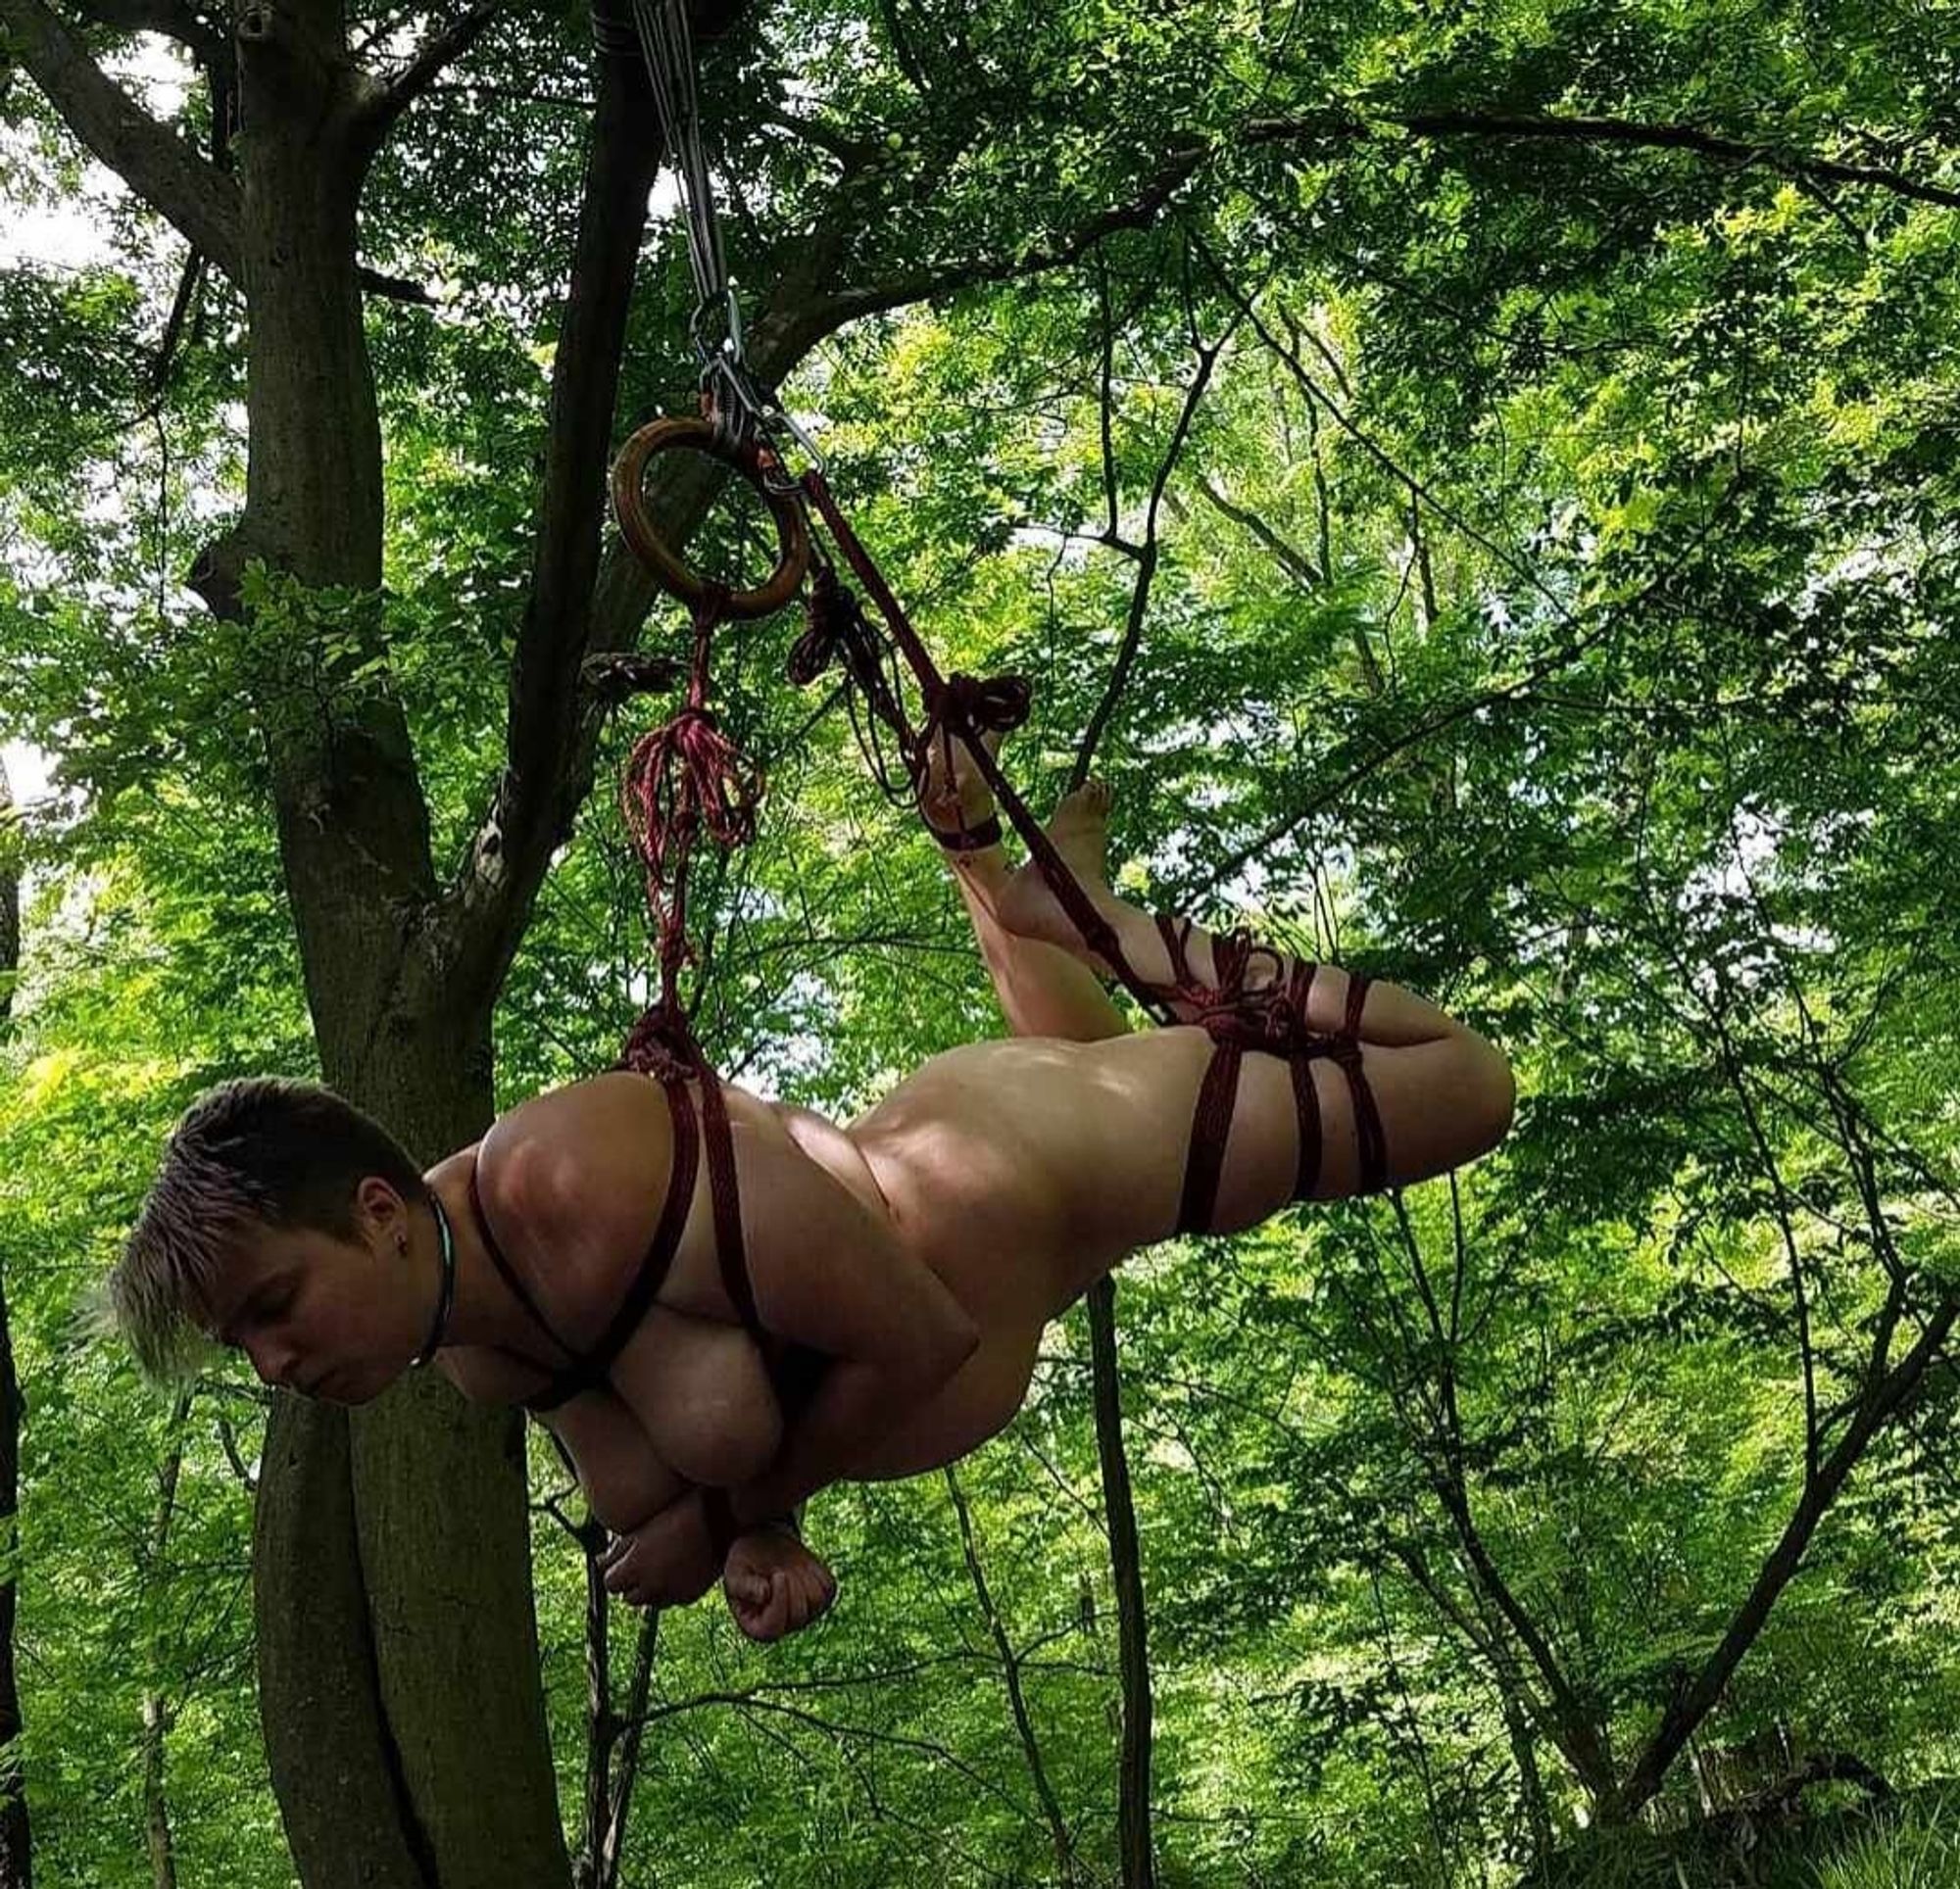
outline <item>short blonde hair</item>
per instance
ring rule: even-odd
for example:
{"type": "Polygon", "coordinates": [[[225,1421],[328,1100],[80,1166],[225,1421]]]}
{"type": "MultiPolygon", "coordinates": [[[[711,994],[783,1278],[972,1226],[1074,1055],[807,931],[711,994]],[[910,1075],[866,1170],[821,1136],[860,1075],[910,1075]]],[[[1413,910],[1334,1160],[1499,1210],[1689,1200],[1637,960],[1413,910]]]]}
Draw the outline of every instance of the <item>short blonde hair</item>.
{"type": "Polygon", "coordinates": [[[344,1237],[354,1234],[354,1193],[362,1179],[378,1175],[412,1202],[428,1195],[418,1168],[397,1139],[366,1113],[318,1084],[276,1078],[249,1078],[220,1085],[198,1097],[178,1123],[166,1148],[163,1164],[108,1283],[109,1320],[131,1346],[146,1376],[179,1381],[205,1360],[210,1344],[202,1325],[226,1259],[256,1228],[306,1228],[344,1237]]]}

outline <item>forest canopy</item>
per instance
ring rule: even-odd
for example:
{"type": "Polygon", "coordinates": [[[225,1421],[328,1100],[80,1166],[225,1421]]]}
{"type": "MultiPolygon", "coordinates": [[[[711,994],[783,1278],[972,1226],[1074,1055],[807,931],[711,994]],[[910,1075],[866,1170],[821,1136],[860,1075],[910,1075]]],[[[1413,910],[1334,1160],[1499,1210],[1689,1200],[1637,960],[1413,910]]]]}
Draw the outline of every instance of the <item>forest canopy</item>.
{"type": "MultiPolygon", "coordinates": [[[[231,1361],[161,1395],[88,1319],[175,1116],[213,1081],[262,1071],[325,1079],[435,1160],[514,1101],[608,1065],[653,969],[639,873],[611,785],[653,702],[607,714],[579,680],[594,652],[681,653],[687,629],[604,521],[605,463],[639,423],[694,406],[688,250],[646,79],[574,7],[372,8],[339,0],[0,0],[0,742],[47,757],[48,788],[0,793],[0,1502],[18,1511],[0,1602],[0,1882],[476,1885],[885,1884],[1320,1884],[1740,1881],[1774,1851],[1789,1884],[1849,1884],[1858,1844],[1937,1840],[1960,1737],[1954,1320],[1960,1313],[1960,744],[1959,17],[1950,6],[1486,2],[1464,6],[733,0],[695,9],[702,117],[758,369],[823,448],[832,483],[948,668],[1028,675],[1036,709],[1004,757],[1038,809],[1090,763],[1112,783],[1123,889],[1424,991],[1503,1045],[1521,1085],[1510,1139],[1459,1178],[1152,1250],[1122,1269],[1113,1303],[1051,1328],[1029,1405],[1003,1437],[942,1477],[829,1491],[808,1519],[842,1583],[833,1616],[785,1647],[751,1648],[719,1609],[609,1618],[580,1498],[535,1433],[421,1383],[356,1414],[272,1395],[231,1361]],[[85,261],[53,259],[46,218],[87,231],[85,261]]],[[[1002,1028],[956,901],[917,823],[876,791],[833,683],[790,683],[795,611],[726,642],[715,681],[726,725],[767,776],[757,843],[697,869],[696,1025],[731,1081],[847,1117],[932,1052],[1002,1028]]],[[[756,573],[770,547],[761,511],[676,468],[653,494],[705,567],[756,573]]]]}

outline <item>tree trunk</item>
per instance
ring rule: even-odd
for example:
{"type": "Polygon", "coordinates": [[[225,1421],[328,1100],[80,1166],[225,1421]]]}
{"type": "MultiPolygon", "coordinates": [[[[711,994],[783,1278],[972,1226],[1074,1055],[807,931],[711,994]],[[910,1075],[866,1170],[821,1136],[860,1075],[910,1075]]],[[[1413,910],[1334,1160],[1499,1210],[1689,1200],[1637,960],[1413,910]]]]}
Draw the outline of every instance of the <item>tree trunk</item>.
{"type": "Polygon", "coordinates": [[[1554,1839],[1548,1803],[1537,1759],[1536,1736],[1531,1723],[1508,1689],[1500,1681],[1497,1690],[1506,1731],[1518,1771],[1522,1804],[1531,1839],[1534,1864],[1542,1867],[1550,1855],[1554,1839]]]}
{"type": "Polygon", "coordinates": [[[633,1671],[612,1776],[610,1819],[595,1849],[595,1889],[618,1889],[626,1824],[637,1780],[655,1660],[659,1644],[660,1612],[650,1609],[640,1623],[633,1671]]]}
{"type": "MultiPolygon", "coordinates": [[[[154,1641],[148,1650],[147,1685],[141,1704],[142,1789],[146,1841],[151,1863],[152,1889],[176,1889],[177,1879],[166,1783],[166,1745],[172,1713],[159,1683],[165,1649],[154,1641]]],[[[191,1405],[191,1392],[178,1392],[169,1425],[170,1446],[161,1474],[159,1498],[147,1547],[143,1576],[154,1592],[164,1577],[183,1461],[183,1435],[191,1405]]]]}
{"type": "MultiPolygon", "coordinates": [[[[11,1332],[4,1287],[4,1272],[0,1270],[0,1554],[4,1554],[4,1569],[0,1569],[0,1889],[28,1889],[31,1882],[30,1830],[18,1744],[23,1728],[15,1663],[17,1585],[13,1571],[16,1563],[20,1428],[23,1410],[11,1341],[11,1332]]],[[[19,963],[20,872],[12,848],[13,801],[4,761],[0,761],[0,1041],[9,1029],[13,991],[19,963]]]]}
{"type": "MultiPolygon", "coordinates": [[[[284,869],[324,1081],[387,1124],[421,1161],[476,1139],[492,1117],[487,995],[458,1015],[418,923],[436,897],[425,810],[399,702],[358,667],[385,651],[379,622],[359,612],[380,595],[382,527],[381,445],[354,254],[361,164],[354,119],[363,91],[334,0],[289,0],[240,13],[240,271],[250,318],[248,505],[237,530],[204,555],[193,580],[216,611],[250,624],[248,687],[268,745],[284,869]],[[251,558],[307,588],[262,608],[245,591],[251,558]],[[343,587],[329,619],[316,592],[343,587]]],[[[306,1889],[543,1888],[569,1880],[539,1684],[519,1417],[467,1409],[440,1380],[417,1379],[357,1413],[278,1397],[268,1431],[255,1532],[255,1589],[262,1707],[272,1778],[306,1889]]]]}
{"type": "Polygon", "coordinates": [[[0,1580],[0,1889],[29,1889],[31,1882],[30,1827],[18,1743],[24,1727],[18,1690],[15,1658],[17,1585],[13,1571],[16,1557],[20,1423],[24,1411],[12,1349],[4,1277],[0,1275],[0,1545],[6,1553],[5,1578],[0,1580]]]}
{"type": "Polygon", "coordinates": [[[1148,1654],[1148,1624],[1133,1497],[1122,1434],[1114,1314],[1115,1284],[1106,1277],[1091,1287],[1086,1302],[1091,1333],[1097,1430],[1118,1621],[1123,1718],[1119,1782],[1119,1838],[1122,1889],[1154,1889],[1151,1798],[1152,1740],[1152,1695],[1148,1654]]]}
{"type": "Polygon", "coordinates": [[[574,1889],[599,1889],[602,1849],[612,1811],[611,1767],[617,1731],[612,1701],[610,1623],[610,1599],[597,1554],[605,1543],[605,1529],[589,1519],[577,1535],[583,1558],[586,1591],[585,1627],[587,1701],[583,1837],[573,1861],[574,1889]]]}
{"type": "Polygon", "coordinates": [[[18,857],[18,818],[4,758],[0,758],[0,1041],[4,1039],[10,1025],[19,967],[21,909],[21,873],[18,857]]]}
{"type": "Polygon", "coordinates": [[[166,1703],[158,1693],[146,1693],[142,1702],[142,1776],[146,1844],[151,1864],[151,1889],[178,1889],[165,1782],[165,1749],[169,1719],[166,1703]]]}

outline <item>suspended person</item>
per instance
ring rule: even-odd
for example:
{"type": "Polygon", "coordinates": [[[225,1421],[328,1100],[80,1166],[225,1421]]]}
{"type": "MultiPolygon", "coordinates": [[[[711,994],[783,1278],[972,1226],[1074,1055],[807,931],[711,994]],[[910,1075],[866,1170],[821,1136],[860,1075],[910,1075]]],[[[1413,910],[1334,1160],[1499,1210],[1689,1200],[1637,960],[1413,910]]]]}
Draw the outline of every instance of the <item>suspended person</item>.
{"type": "Polygon", "coordinates": [[[207,1337],[243,1350],[265,1382],[347,1405],[371,1400],[410,1368],[431,1361],[470,1399],[529,1406],[565,1446],[597,1519],[613,1533],[606,1583],[634,1605],[682,1605],[722,1577],[734,1618],[754,1638],[776,1638],[823,1611],[835,1584],[785,1521],[811,1494],[838,1480],[906,1477],[956,1460],[1004,1428],[1024,1401],[1044,1327],[1127,1256],[1182,1231],[1241,1232],[1301,1197],[1336,1198],[1435,1176],[1494,1146],[1512,1116],[1512,1075],[1491,1043],[1409,992],[1145,915],[1116,896],[1104,872],[1107,792],[1096,783],[1061,801],[1047,831],[1131,960],[1185,1024],[1129,1034],[1071,920],[1033,863],[1011,871],[971,770],[941,768],[924,790],[1013,1036],[938,1054],[849,1126],[694,1075],[607,1073],[529,1099],[423,1174],[384,1131],[327,1090],[253,1080],[210,1090],[184,1116],[110,1284],[115,1316],[148,1370],[180,1369],[207,1337]]]}

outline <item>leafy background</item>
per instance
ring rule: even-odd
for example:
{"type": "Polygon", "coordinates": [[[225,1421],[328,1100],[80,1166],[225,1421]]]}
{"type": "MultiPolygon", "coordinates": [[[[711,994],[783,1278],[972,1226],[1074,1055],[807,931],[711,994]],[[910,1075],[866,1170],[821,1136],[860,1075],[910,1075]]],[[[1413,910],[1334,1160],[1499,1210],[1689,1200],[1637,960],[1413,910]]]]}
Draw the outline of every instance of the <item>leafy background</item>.
{"type": "MultiPolygon", "coordinates": [[[[1850,1474],[1740,1665],[1642,1816],[1596,1847],[1610,1793],[1709,1658],[1869,1388],[1956,1292],[1956,16],[1949,6],[770,6],[704,69],[739,261],[781,253],[819,184],[862,194],[850,266],[923,286],[818,350],[787,392],[818,423],[837,486],[949,665],[1030,672],[1040,705],[1008,754],[1038,806],[1062,786],[1117,658],[1145,545],[1160,548],[1133,667],[1101,742],[1126,887],[1150,902],[1246,922],[1430,993],[1504,1043],[1524,1095],[1510,1142],[1457,1181],[1139,1256],[1120,1276],[1123,1372],[1156,1685],[1156,1838],[1163,1884],[1497,1884],[1575,1868],[1839,1871],[1863,1791],[1838,1784],[1788,1819],[1765,1797],[1807,1761],[1851,1756],[1923,1807],[1956,1765],[1955,1376],[1944,1347],[1850,1474]],[[1054,239],[1203,150],[1157,204],[1071,250],[1054,239]],[[1611,121],[1588,139],[1495,133],[1503,115],[1611,121]]],[[[180,245],[94,175],[24,81],[0,94],[9,211],[76,206],[113,260],[0,275],[0,733],[58,757],[58,786],[6,829],[27,886],[19,993],[0,1048],[0,1256],[24,1396],[18,1645],[37,1865],[55,1883],[156,1881],[159,1816],[184,1882],[290,1880],[256,1727],[247,1568],[261,1392],[231,1373],[163,1402],[84,1324],[173,1114],[211,1079],[312,1060],[240,641],[204,617],[181,575],[242,493],[240,306],[216,278],[166,355],[180,245]]],[[[710,1606],[660,1622],[622,1879],[679,1885],[1038,1882],[1114,1880],[1118,1676],[1084,1329],[1055,1326],[1022,1418],[950,1477],[831,1493],[811,1517],[843,1596],[820,1629],[763,1656],[710,1606]]],[[[388,460],[388,639],[445,858],[499,752],[589,77],[577,20],[515,14],[414,116],[366,196],[365,260],[445,290],[435,310],[370,306],[388,460]]],[[[707,886],[702,1028],[721,1066],[764,1090],[847,1115],[933,1050],[999,1027],[959,916],[930,850],[870,786],[843,716],[782,679],[783,623],[745,636],[718,681],[731,721],[771,780],[759,843],[707,886]]],[[[647,961],[634,874],[603,790],[554,870],[499,1014],[505,1102],[608,1061],[647,961]]],[[[537,1602],[570,1828],[586,1737],[584,1574],[553,1461],[535,1458],[537,1602]]],[[[619,421],[684,402],[685,255],[670,218],[650,232],[619,421]]],[[[95,50],[131,69],[127,32],[94,28],[95,50]]],[[[152,97],[200,125],[197,87],[152,97]]]]}

